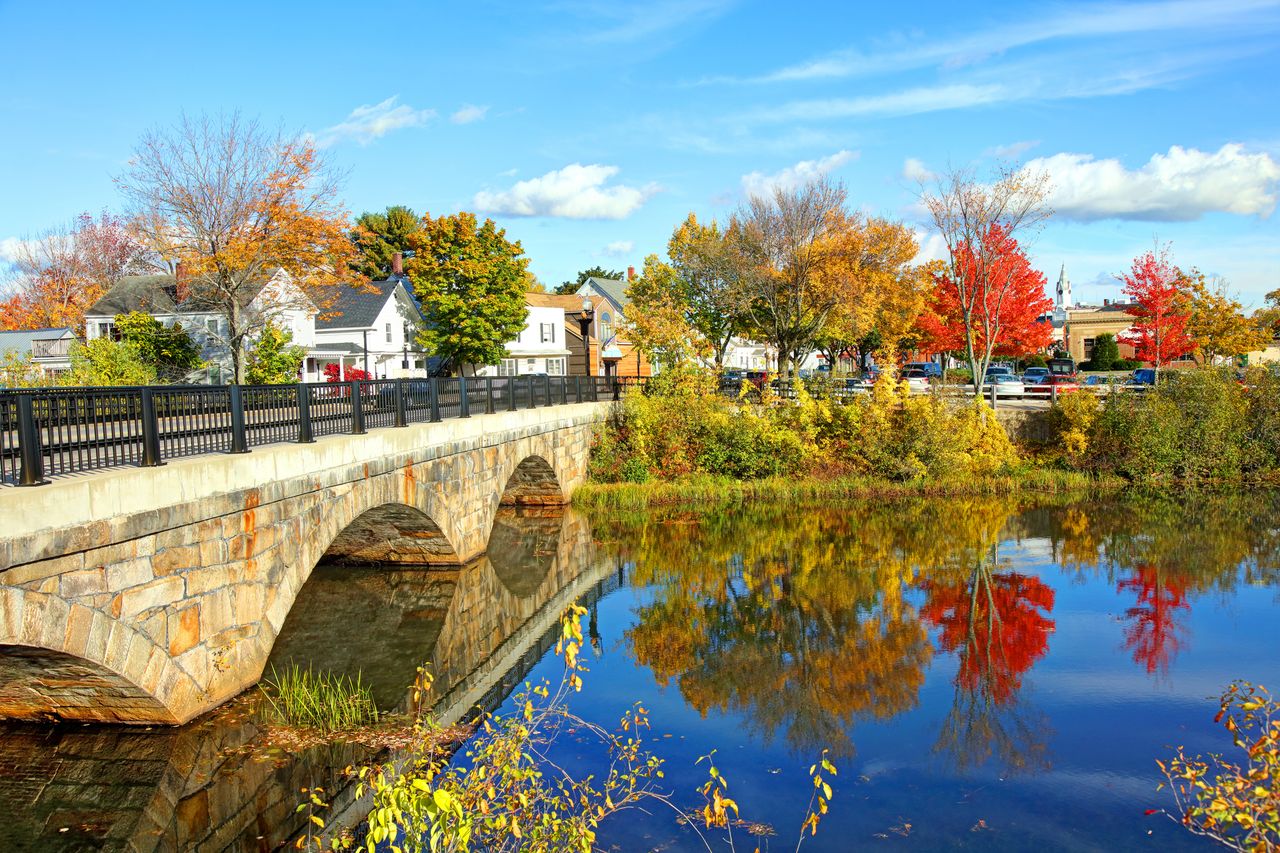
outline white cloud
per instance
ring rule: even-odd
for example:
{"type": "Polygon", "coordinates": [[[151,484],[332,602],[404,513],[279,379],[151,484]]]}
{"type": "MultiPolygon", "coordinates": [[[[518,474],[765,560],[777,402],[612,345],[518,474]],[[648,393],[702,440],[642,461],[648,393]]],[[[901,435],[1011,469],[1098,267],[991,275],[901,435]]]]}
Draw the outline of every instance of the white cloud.
{"type": "Polygon", "coordinates": [[[640,187],[621,185],[606,186],[606,182],[619,172],[619,167],[596,164],[584,165],[575,163],[540,177],[518,182],[508,190],[496,192],[482,191],[475,195],[473,202],[478,209],[489,212],[519,216],[544,216],[575,219],[621,219],[630,215],[660,188],[655,185],[640,187]]]}
{"type": "Polygon", "coordinates": [[[1123,38],[1142,33],[1165,33],[1182,30],[1199,36],[1209,31],[1242,30],[1254,34],[1277,27],[1276,0],[1176,0],[1172,2],[1124,3],[1098,3],[1065,7],[1058,13],[1014,22],[967,34],[928,39],[896,39],[896,43],[878,50],[866,51],[847,49],[782,68],[759,77],[745,79],[715,78],[707,82],[779,83],[888,74],[928,67],[954,69],[973,65],[993,55],[999,55],[1023,47],[1077,39],[1123,38]]]}
{"type": "Polygon", "coordinates": [[[1012,100],[1016,96],[1004,86],[996,84],[972,84],[965,83],[930,87],[921,87],[892,93],[846,98],[795,101],[777,106],[760,108],[743,114],[741,120],[751,123],[773,123],[836,119],[869,116],[898,116],[972,107],[1012,100]]]}
{"type": "Polygon", "coordinates": [[[674,31],[680,31],[703,24],[723,14],[732,4],[734,0],[662,0],[654,2],[628,4],[611,2],[590,3],[579,6],[577,10],[592,18],[606,22],[604,26],[582,36],[588,42],[607,44],[631,43],[650,40],[674,31]]]}
{"type": "Polygon", "coordinates": [[[12,237],[0,239],[0,267],[8,265],[16,261],[20,250],[24,243],[20,238],[12,237]]]}
{"type": "Polygon", "coordinates": [[[913,228],[914,234],[919,248],[912,263],[921,264],[934,260],[946,260],[949,256],[946,243],[942,235],[936,232],[928,232],[921,228],[913,228]]]}
{"type": "Polygon", "coordinates": [[[468,104],[461,107],[450,116],[450,122],[457,124],[467,124],[479,121],[485,118],[489,108],[488,106],[480,106],[468,104]]]}
{"type": "Polygon", "coordinates": [[[741,180],[744,192],[749,196],[764,197],[778,189],[785,190],[794,189],[809,181],[826,175],[858,156],[857,152],[842,150],[834,154],[815,160],[802,161],[771,175],[756,171],[743,176],[741,180]]]}
{"type": "Polygon", "coordinates": [[[628,240],[621,240],[608,243],[603,249],[602,254],[611,257],[626,257],[631,255],[634,251],[635,246],[634,241],[628,240]]]}
{"type": "Polygon", "coordinates": [[[903,178],[914,183],[921,183],[930,181],[935,177],[934,173],[928,169],[922,161],[916,158],[907,158],[904,162],[902,173],[903,178]]]}
{"type": "Polygon", "coordinates": [[[1004,145],[993,146],[984,151],[984,155],[1000,159],[1015,160],[1022,154],[1040,144],[1039,140],[1032,141],[1020,141],[1004,145]]]}
{"type": "Polygon", "coordinates": [[[1212,211],[1266,217],[1275,209],[1280,182],[1280,165],[1268,153],[1247,153],[1241,144],[1231,143],[1212,153],[1172,146],[1166,154],[1154,154],[1144,166],[1131,171],[1116,159],[1095,160],[1091,155],[1063,153],[1027,162],[1026,170],[1047,172],[1053,188],[1049,202],[1058,216],[1085,222],[1109,218],[1151,221],[1192,221],[1212,211]]]}
{"type": "Polygon", "coordinates": [[[392,131],[404,128],[420,126],[436,116],[435,111],[430,109],[416,110],[407,105],[397,104],[398,96],[393,96],[375,105],[362,105],[352,110],[345,120],[321,132],[314,137],[316,146],[323,148],[351,139],[362,145],[366,145],[392,131]]]}

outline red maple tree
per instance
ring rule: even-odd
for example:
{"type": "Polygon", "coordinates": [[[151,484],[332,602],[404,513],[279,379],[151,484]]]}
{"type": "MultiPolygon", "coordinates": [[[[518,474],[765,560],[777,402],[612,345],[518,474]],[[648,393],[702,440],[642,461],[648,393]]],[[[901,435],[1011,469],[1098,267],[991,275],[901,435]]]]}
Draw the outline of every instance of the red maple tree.
{"type": "Polygon", "coordinates": [[[1125,309],[1134,319],[1130,329],[1116,337],[1119,342],[1133,345],[1137,359],[1150,363],[1157,369],[1193,351],[1196,345],[1186,330],[1190,313],[1184,287],[1188,277],[1169,260],[1168,252],[1165,248],[1159,254],[1149,251],[1134,260],[1130,273],[1124,276],[1124,292],[1134,303],[1125,309]]]}
{"type": "Polygon", "coordinates": [[[981,252],[963,246],[953,264],[934,273],[932,299],[916,323],[921,337],[921,349],[934,352],[965,351],[976,374],[983,373],[992,355],[1023,355],[1046,348],[1053,341],[1051,324],[1038,320],[1052,309],[1053,303],[1046,294],[1044,274],[1032,268],[1023,248],[1001,226],[997,225],[988,230],[981,252]]]}
{"type": "Polygon", "coordinates": [[[926,579],[921,585],[928,597],[920,612],[924,620],[940,628],[939,646],[946,651],[959,651],[959,663],[956,682],[963,690],[985,692],[998,706],[1010,702],[1020,688],[1023,674],[1046,653],[1049,635],[1055,630],[1055,621],[1048,616],[1054,605],[1054,590],[1038,578],[1014,572],[994,573],[981,568],[966,582],[934,582],[926,579]]]}
{"type": "Polygon", "coordinates": [[[1137,597],[1136,605],[1125,611],[1124,639],[1126,648],[1132,651],[1134,661],[1144,665],[1148,674],[1167,674],[1169,665],[1183,645],[1188,629],[1180,619],[1191,612],[1184,583],[1161,572],[1156,567],[1146,564],[1139,564],[1134,567],[1134,575],[1120,581],[1117,586],[1117,592],[1135,592],[1137,597]]]}

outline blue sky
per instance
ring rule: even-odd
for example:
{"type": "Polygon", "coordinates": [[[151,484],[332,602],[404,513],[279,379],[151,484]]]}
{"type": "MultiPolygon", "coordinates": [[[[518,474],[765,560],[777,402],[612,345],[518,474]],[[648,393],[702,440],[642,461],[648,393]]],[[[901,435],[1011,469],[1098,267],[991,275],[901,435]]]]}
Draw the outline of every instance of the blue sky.
{"type": "Polygon", "coordinates": [[[346,171],[345,202],[353,214],[401,202],[433,215],[469,208],[492,216],[523,244],[539,277],[552,285],[595,263],[620,269],[664,248],[672,229],[690,211],[724,219],[750,190],[824,171],[846,182],[853,203],[873,213],[919,222],[913,175],[950,166],[990,167],[1008,156],[1050,171],[1056,218],[1029,246],[1051,283],[1065,262],[1079,300],[1118,296],[1120,286],[1110,278],[1157,241],[1171,242],[1176,262],[1222,276],[1248,305],[1280,285],[1280,231],[1274,211],[1280,187],[1280,0],[1076,4],[834,3],[782,4],[765,0],[701,0],[333,4],[28,3],[0,1],[0,126],[0,249],[87,211],[120,206],[113,182],[143,131],[191,113],[235,110],[315,137],[329,160],[346,171]]]}

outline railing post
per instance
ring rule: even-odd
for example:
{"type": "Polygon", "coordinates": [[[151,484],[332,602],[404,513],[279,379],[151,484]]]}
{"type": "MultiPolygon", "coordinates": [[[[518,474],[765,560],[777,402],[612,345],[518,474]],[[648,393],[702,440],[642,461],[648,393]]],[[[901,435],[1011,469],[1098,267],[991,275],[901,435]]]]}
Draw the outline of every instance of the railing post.
{"type": "Polygon", "coordinates": [[[621,394],[621,385],[619,377],[613,377],[612,382],[612,398],[615,402],[620,400],[621,394]]]}
{"type": "Polygon", "coordinates": [[[581,380],[582,376],[574,376],[575,398],[575,402],[581,404],[583,400],[581,380]]]}
{"type": "MultiPolygon", "coordinates": [[[[142,435],[142,457],[139,464],[144,467],[154,467],[162,465],[158,426],[158,419],[156,413],[152,388],[142,387],[140,397],[140,415],[142,435]]],[[[233,406],[232,417],[233,439],[232,451],[235,452],[234,436],[235,424],[235,412],[233,406]]],[[[241,415],[242,430],[243,432],[243,415],[241,415]]],[[[232,386],[233,390],[239,386],[232,386]]]]}
{"type": "Polygon", "coordinates": [[[467,387],[465,377],[460,374],[458,379],[460,398],[460,403],[459,418],[470,418],[470,410],[467,387]]]}
{"type": "Polygon", "coordinates": [[[529,404],[528,408],[536,408],[536,400],[534,394],[534,387],[533,378],[531,375],[525,377],[528,390],[528,396],[529,404]]]}
{"type": "MultiPolygon", "coordinates": [[[[248,453],[245,416],[243,400],[242,386],[233,383],[229,388],[229,395],[231,430],[231,444],[229,453],[248,453]]],[[[146,412],[149,405],[147,401],[150,389],[143,389],[144,431],[145,435],[146,412]]]]}
{"type": "Polygon", "coordinates": [[[349,384],[352,397],[352,417],[351,434],[363,434],[366,432],[362,407],[360,380],[351,380],[349,384]]]}
{"type": "Polygon", "coordinates": [[[436,377],[429,378],[430,416],[430,422],[441,422],[441,414],[439,400],[439,387],[440,379],[436,377]]]}
{"type": "Polygon", "coordinates": [[[300,383],[296,386],[297,392],[298,416],[298,443],[314,443],[314,438],[310,410],[310,389],[306,384],[300,383]]]}
{"type": "Polygon", "coordinates": [[[20,451],[20,472],[18,486],[36,486],[46,484],[43,469],[43,455],[39,431],[34,418],[33,394],[17,394],[18,418],[18,440],[20,451]]]}
{"type": "Polygon", "coordinates": [[[1050,393],[1051,405],[1056,405],[1058,397],[1058,390],[1056,385],[1052,385],[1050,388],[1050,393]]]}
{"type": "Polygon", "coordinates": [[[509,411],[516,411],[517,405],[516,384],[517,380],[515,376],[509,376],[507,379],[507,391],[508,405],[507,407],[509,411]]]}
{"type": "Polygon", "coordinates": [[[544,396],[544,401],[546,406],[549,407],[553,405],[551,376],[545,377],[544,396]]]}
{"type": "Polygon", "coordinates": [[[485,377],[486,391],[486,414],[491,414],[495,413],[495,407],[493,381],[492,377],[485,377]]]}
{"type": "Polygon", "coordinates": [[[990,395],[990,403],[993,410],[997,408],[997,391],[995,383],[992,383],[988,386],[990,395]]]}
{"type": "Polygon", "coordinates": [[[394,387],[395,409],[396,407],[394,427],[404,427],[408,425],[407,414],[407,407],[405,383],[404,379],[396,379],[394,387]]]}

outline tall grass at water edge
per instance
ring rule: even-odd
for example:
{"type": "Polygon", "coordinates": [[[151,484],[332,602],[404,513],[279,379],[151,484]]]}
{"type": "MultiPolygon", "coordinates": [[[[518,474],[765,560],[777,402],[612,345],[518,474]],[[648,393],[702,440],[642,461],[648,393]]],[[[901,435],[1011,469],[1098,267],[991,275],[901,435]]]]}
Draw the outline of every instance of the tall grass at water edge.
{"type": "Polygon", "coordinates": [[[273,668],[262,684],[264,698],[263,713],[267,722],[277,725],[312,728],[328,733],[357,728],[377,723],[379,715],[370,688],[363,683],[360,673],[354,678],[323,671],[317,672],[310,667],[304,670],[295,663],[281,672],[273,668]]]}
{"type": "Polygon", "coordinates": [[[635,511],[657,506],[696,504],[702,507],[731,506],[749,502],[791,502],[851,499],[1012,494],[1023,492],[1052,493],[1120,488],[1125,484],[1120,478],[1053,469],[1032,469],[1022,473],[948,480],[931,479],[900,482],[871,477],[848,476],[825,479],[810,477],[785,478],[779,477],[745,480],[713,475],[692,475],[668,481],[652,481],[645,483],[587,483],[574,492],[572,501],[575,508],[584,510],[635,511]]]}

